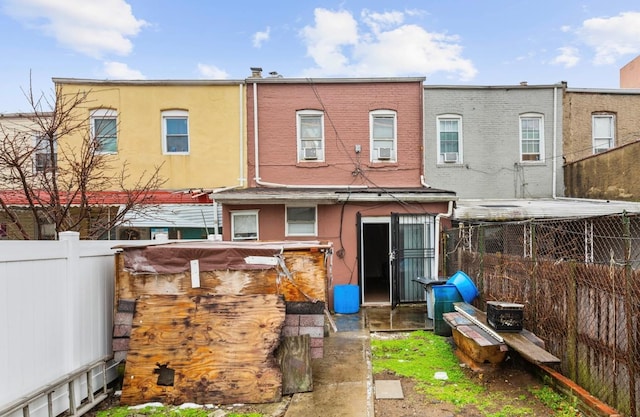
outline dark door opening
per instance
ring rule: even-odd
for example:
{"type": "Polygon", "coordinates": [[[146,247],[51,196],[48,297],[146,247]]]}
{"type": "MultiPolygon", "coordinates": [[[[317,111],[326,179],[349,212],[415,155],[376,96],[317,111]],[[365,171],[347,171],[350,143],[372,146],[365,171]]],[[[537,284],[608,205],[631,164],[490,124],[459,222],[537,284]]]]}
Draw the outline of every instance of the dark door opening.
{"type": "Polygon", "coordinates": [[[390,247],[389,222],[383,222],[381,223],[362,223],[362,250],[363,260],[362,264],[363,274],[363,303],[390,303],[390,281],[389,258],[390,247]]]}

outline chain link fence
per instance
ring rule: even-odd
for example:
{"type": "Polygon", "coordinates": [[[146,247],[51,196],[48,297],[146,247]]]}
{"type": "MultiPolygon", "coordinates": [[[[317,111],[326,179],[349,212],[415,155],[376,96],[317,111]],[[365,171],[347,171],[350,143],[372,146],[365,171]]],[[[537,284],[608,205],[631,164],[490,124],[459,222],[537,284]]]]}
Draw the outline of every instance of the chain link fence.
{"type": "Polygon", "coordinates": [[[445,265],[448,276],[460,269],[473,278],[481,294],[476,303],[478,308],[486,310],[486,301],[505,301],[524,304],[524,326],[545,341],[547,350],[561,359],[560,372],[627,416],[640,417],[640,296],[640,216],[621,215],[576,219],[534,220],[530,221],[471,224],[462,223],[444,233],[445,265]]]}

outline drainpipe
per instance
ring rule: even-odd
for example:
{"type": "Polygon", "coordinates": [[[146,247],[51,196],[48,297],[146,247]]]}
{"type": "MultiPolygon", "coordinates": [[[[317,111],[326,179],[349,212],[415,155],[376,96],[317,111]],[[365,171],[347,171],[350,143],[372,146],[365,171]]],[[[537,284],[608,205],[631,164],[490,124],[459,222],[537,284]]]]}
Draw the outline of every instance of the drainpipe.
{"type": "Polygon", "coordinates": [[[557,171],[557,148],[556,150],[557,142],[557,114],[558,110],[557,101],[557,91],[558,87],[554,86],[553,102],[553,111],[554,115],[553,126],[553,140],[552,163],[552,198],[555,199],[557,198],[557,192],[556,188],[557,176],[556,169],[557,171]]]}
{"type": "Polygon", "coordinates": [[[436,270],[435,272],[436,276],[431,278],[437,279],[438,275],[440,246],[440,218],[449,218],[453,213],[453,200],[448,201],[448,209],[446,213],[440,213],[435,216],[435,229],[436,233],[435,246],[435,260],[436,270]]]}
{"type": "Polygon", "coordinates": [[[425,182],[425,178],[423,173],[421,176],[420,174],[420,182],[423,187],[427,188],[431,188],[431,186],[425,182]]]}
{"type": "Polygon", "coordinates": [[[244,148],[246,145],[244,139],[244,103],[243,84],[239,82],[239,186],[241,187],[245,185],[246,180],[244,171],[245,167],[244,160],[244,148]]]}

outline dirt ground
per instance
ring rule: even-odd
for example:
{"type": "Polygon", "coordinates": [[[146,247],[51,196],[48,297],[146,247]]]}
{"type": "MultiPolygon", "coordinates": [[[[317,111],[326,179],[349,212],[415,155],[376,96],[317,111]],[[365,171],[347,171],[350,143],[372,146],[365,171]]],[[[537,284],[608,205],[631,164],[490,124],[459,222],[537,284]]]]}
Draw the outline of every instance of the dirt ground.
{"type": "MultiPolygon", "coordinates": [[[[416,383],[412,379],[400,377],[392,373],[387,372],[374,375],[374,379],[393,380],[400,380],[404,395],[404,399],[374,399],[375,417],[408,417],[412,416],[431,417],[479,417],[500,411],[506,407],[518,408],[527,407],[533,411],[525,416],[544,417],[554,416],[554,412],[538,401],[528,390],[532,387],[538,387],[542,385],[541,381],[525,370],[517,363],[511,364],[507,363],[498,368],[488,367],[480,371],[474,371],[467,369],[469,376],[485,386],[488,395],[496,394],[490,409],[480,410],[474,406],[466,406],[459,410],[452,404],[432,400],[416,390],[416,383]]],[[[220,410],[238,413],[260,413],[266,417],[284,417],[290,397],[285,397],[282,402],[274,404],[255,404],[220,406],[220,410]]],[[[89,417],[95,417],[98,411],[119,406],[118,396],[111,395],[107,400],[85,415],[89,417]]],[[[503,414],[510,416],[520,416],[525,414],[503,414]]]]}
{"type": "MultiPolygon", "coordinates": [[[[499,369],[488,370],[487,372],[475,372],[468,370],[470,377],[476,380],[486,388],[488,395],[496,394],[490,409],[480,410],[475,406],[466,406],[459,410],[455,405],[427,398],[424,394],[417,391],[415,382],[408,378],[402,378],[390,373],[385,373],[374,375],[374,379],[400,380],[403,391],[404,399],[375,399],[375,417],[407,417],[412,416],[435,417],[480,417],[503,410],[505,407],[514,408],[528,407],[533,412],[525,416],[546,417],[553,416],[554,412],[545,406],[528,391],[532,387],[541,387],[541,382],[535,376],[522,369],[515,367],[505,366],[499,369]]],[[[520,416],[524,414],[503,414],[510,416],[520,416]]]]}

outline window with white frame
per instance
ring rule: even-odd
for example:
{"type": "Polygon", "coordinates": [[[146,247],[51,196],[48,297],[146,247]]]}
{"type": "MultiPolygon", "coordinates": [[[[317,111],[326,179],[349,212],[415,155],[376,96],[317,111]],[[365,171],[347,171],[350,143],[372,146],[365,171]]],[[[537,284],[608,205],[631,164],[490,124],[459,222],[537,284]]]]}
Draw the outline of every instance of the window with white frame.
{"type": "Polygon", "coordinates": [[[259,229],[258,224],[258,210],[248,210],[244,211],[239,211],[231,212],[231,236],[233,241],[244,240],[258,240],[259,235],[258,232],[259,229]]]}
{"type": "Polygon", "coordinates": [[[611,114],[593,114],[592,119],[593,145],[593,154],[603,152],[614,147],[615,117],[611,114]]]}
{"type": "Polygon", "coordinates": [[[542,114],[524,114],[520,116],[519,128],[520,134],[520,142],[521,162],[539,162],[543,161],[544,126],[542,114]]]}
{"type": "Polygon", "coordinates": [[[182,110],[167,110],[162,112],[163,152],[167,154],[188,154],[190,149],[189,134],[188,111],[182,110]]]}
{"type": "Polygon", "coordinates": [[[91,112],[91,122],[92,136],[96,142],[98,153],[107,153],[112,154],[117,153],[117,112],[112,109],[96,109],[91,112]]]}
{"type": "Polygon", "coordinates": [[[324,115],[322,111],[312,110],[303,110],[297,112],[297,127],[298,149],[298,161],[324,161],[324,115]]]}
{"type": "Polygon", "coordinates": [[[462,128],[461,116],[457,115],[442,115],[437,117],[437,134],[438,140],[437,144],[438,150],[438,163],[462,163],[462,128]]]}
{"type": "Polygon", "coordinates": [[[50,172],[55,170],[57,162],[57,141],[55,137],[52,143],[46,135],[41,136],[37,136],[33,139],[34,143],[34,159],[33,164],[35,172],[50,172]]]}
{"type": "Polygon", "coordinates": [[[317,235],[317,208],[314,206],[288,206],[286,209],[286,236],[313,236],[317,235]]]}
{"type": "Polygon", "coordinates": [[[390,110],[375,110],[370,113],[370,131],[371,161],[376,162],[396,161],[397,137],[397,112],[390,110]]]}

